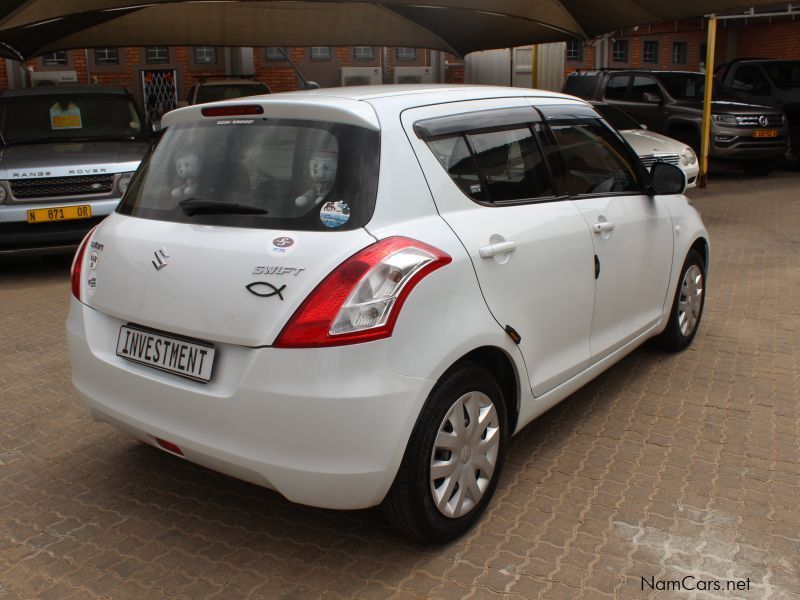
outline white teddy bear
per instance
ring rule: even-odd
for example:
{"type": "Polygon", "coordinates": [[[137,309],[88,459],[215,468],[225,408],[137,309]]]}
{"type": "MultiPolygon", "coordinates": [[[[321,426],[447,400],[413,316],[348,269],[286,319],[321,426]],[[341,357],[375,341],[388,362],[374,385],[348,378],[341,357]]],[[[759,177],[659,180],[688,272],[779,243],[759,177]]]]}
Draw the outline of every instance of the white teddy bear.
{"type": "Polygon", "coordinates": [[[338,162],[338,153],[334,152],[321,151],[317,151],[313,153],[309,162],[309,172],[313,186],[304,194],[298,197],[295,201],[296,207],[303,208],[311,204],[316,205],[320,204],[328,195],[333,188],[336,178],[338,162]]]}
{"type": "Polygon", "coordinates": [[[202,169],[202,158],[196,154],[192,153],[184,155],[178,157],[176,161],[176,170],[179,177],[183,180],[183,184],[172,190],[171,194],[173,198],[190,198],[195,196],[198,191],[198,184],[202,169]]]}

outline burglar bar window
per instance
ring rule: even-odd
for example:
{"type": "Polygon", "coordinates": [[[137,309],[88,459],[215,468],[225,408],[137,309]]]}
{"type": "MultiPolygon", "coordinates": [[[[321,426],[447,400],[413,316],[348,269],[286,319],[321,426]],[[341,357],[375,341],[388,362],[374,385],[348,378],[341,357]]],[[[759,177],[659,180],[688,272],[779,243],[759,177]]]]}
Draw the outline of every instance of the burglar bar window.
{"type": "Polygon", "coordinates": [[[686,42],[673,42],[672,49],[672,64],[686,64],[687,62],[688,46],[686,42]]]}
{"type": "Polygon", "coordinates": [[[284,49],[280,47],[267,47],[265,53],[266,59],[274,61],[285,61],[284,49]]]}
{"type": "Polygon", "coordinates": [[[217,51],[216,47],[210,46],[198,46],[194,48],[194,60],[195,64],[217,64],[217,51]]]}
{"type": "Polygon", "coordinates": [[[629,41],[625,39],[614,40],[612,50],[612,61],[625,63],[629,62],[629,41]]]}
{"type": "Polygon", "coordinates": [[[583,46],[582,42],[574,40],[566,41],[566,59],[569,61],[577,61],[582,62],[583,58],[582,54],[583,46]]]}
{"type": "Polygon", "coordinates": [[[66,51],[58,51],[43,55],[42,61],[45,66],[63,66],[68,64],[68,57],[66,51]]]}
{"type": "Polygon", "coordinates": [[[115,65],[119,64],[119,51],[117,48],[103,47],[94,50],[95,64],[100,65],[115,65]]]}
{"type": "Polygon", "coordinates": [[[169,57],[169,48],[164,46],[153,46],[145,48],[146,62],[148,64],[167,64],[170,62],[169,57]]]}
{"type": "Polygon", "coordinates": [[[659,42],[650,40],[645,40],[643,43],[642,58],[643,63],[658,63],[659,53],[659,42]]]}
{"type": "Polygon", "coordinates": [[[398,47],[396,50],[396,58],[399,60],[416,60],[417,56],[416,48],[398,47]]]}
{"type": "Polygon", "coordinates": [[[313,60],[330,60],[330,47],[310,47],[310,58],[313,60]]]}
{"type": "Polygon", "coordinates": [[[374,60],[374,47],[354,47],[354,58],[357,60],[374,60]]]}

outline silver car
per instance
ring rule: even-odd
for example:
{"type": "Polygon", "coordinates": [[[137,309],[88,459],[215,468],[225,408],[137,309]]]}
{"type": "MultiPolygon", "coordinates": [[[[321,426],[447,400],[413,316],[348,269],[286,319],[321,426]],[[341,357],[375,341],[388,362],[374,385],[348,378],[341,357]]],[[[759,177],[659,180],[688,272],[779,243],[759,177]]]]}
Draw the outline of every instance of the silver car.
{"type": "Polygon", "coordinates": [[[5,91],[0,96],[0,256],[12,254],[45,254],[72,251],[89,230],[115,209],[133,174],[149,146],[149,135],[130,94],[123,88],[93,86],[45,87],[5,91]]]}

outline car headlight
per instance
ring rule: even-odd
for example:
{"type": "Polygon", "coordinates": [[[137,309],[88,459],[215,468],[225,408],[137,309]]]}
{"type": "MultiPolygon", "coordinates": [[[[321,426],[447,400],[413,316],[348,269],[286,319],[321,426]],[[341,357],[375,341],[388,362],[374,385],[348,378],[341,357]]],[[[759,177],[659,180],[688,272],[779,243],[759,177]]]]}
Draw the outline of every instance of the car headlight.
{"type": "Polygon", "coordinates": [[[116,185],[117,191],[123,196],[127,189],[131,179],[134,173],[123,173],[118,177],[116,185]]]}
{"type": "Polygon", "coordinates": [[[690,146],[686,146],[683,150],[680,157],[681,163],[685,166],[693,165],[697,162],[697,158],[695,153],[690,146]]]}
{"type": "Polygon", "coordinates": [[[0,185],[0,203],[4,203],[8,195],[8,194],[5,187],[1,182],[0,185]]]}
{"type": "Polygon", "coordinates": [[[727,114],[712,114],[712,118],[715,123],[722,125],[727,125],[734,126],[738,125],[735,115],[727,114]]]}

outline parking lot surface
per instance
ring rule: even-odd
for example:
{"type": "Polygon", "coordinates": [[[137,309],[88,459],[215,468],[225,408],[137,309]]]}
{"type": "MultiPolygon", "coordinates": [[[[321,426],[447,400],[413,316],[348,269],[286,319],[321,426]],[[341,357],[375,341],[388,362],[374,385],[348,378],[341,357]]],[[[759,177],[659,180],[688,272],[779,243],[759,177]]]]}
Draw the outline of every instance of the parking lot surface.
{"type": "Polygon", "coordinates": [[[800,599],[800,176],[779,172],[765,179],[720,174],[708,189],[691,192],[712,237],[712,263],[704,319],[692,348],[674,356],[647,347],[640,349],[532,424],[513,440],[494,501],[476,529],[460,540],[433,548],[404,538],[387,525],[379,510],[341,513],[292,505],[273,492],[219,475],[134,441],[110,427],[88,420],[71,389],[64,325],[69,297],[68,258],[0,262],[0,598],[375,598],[697,598],[800,599]],[[696,590],[674,592],[677,581],[696,590]]]}

